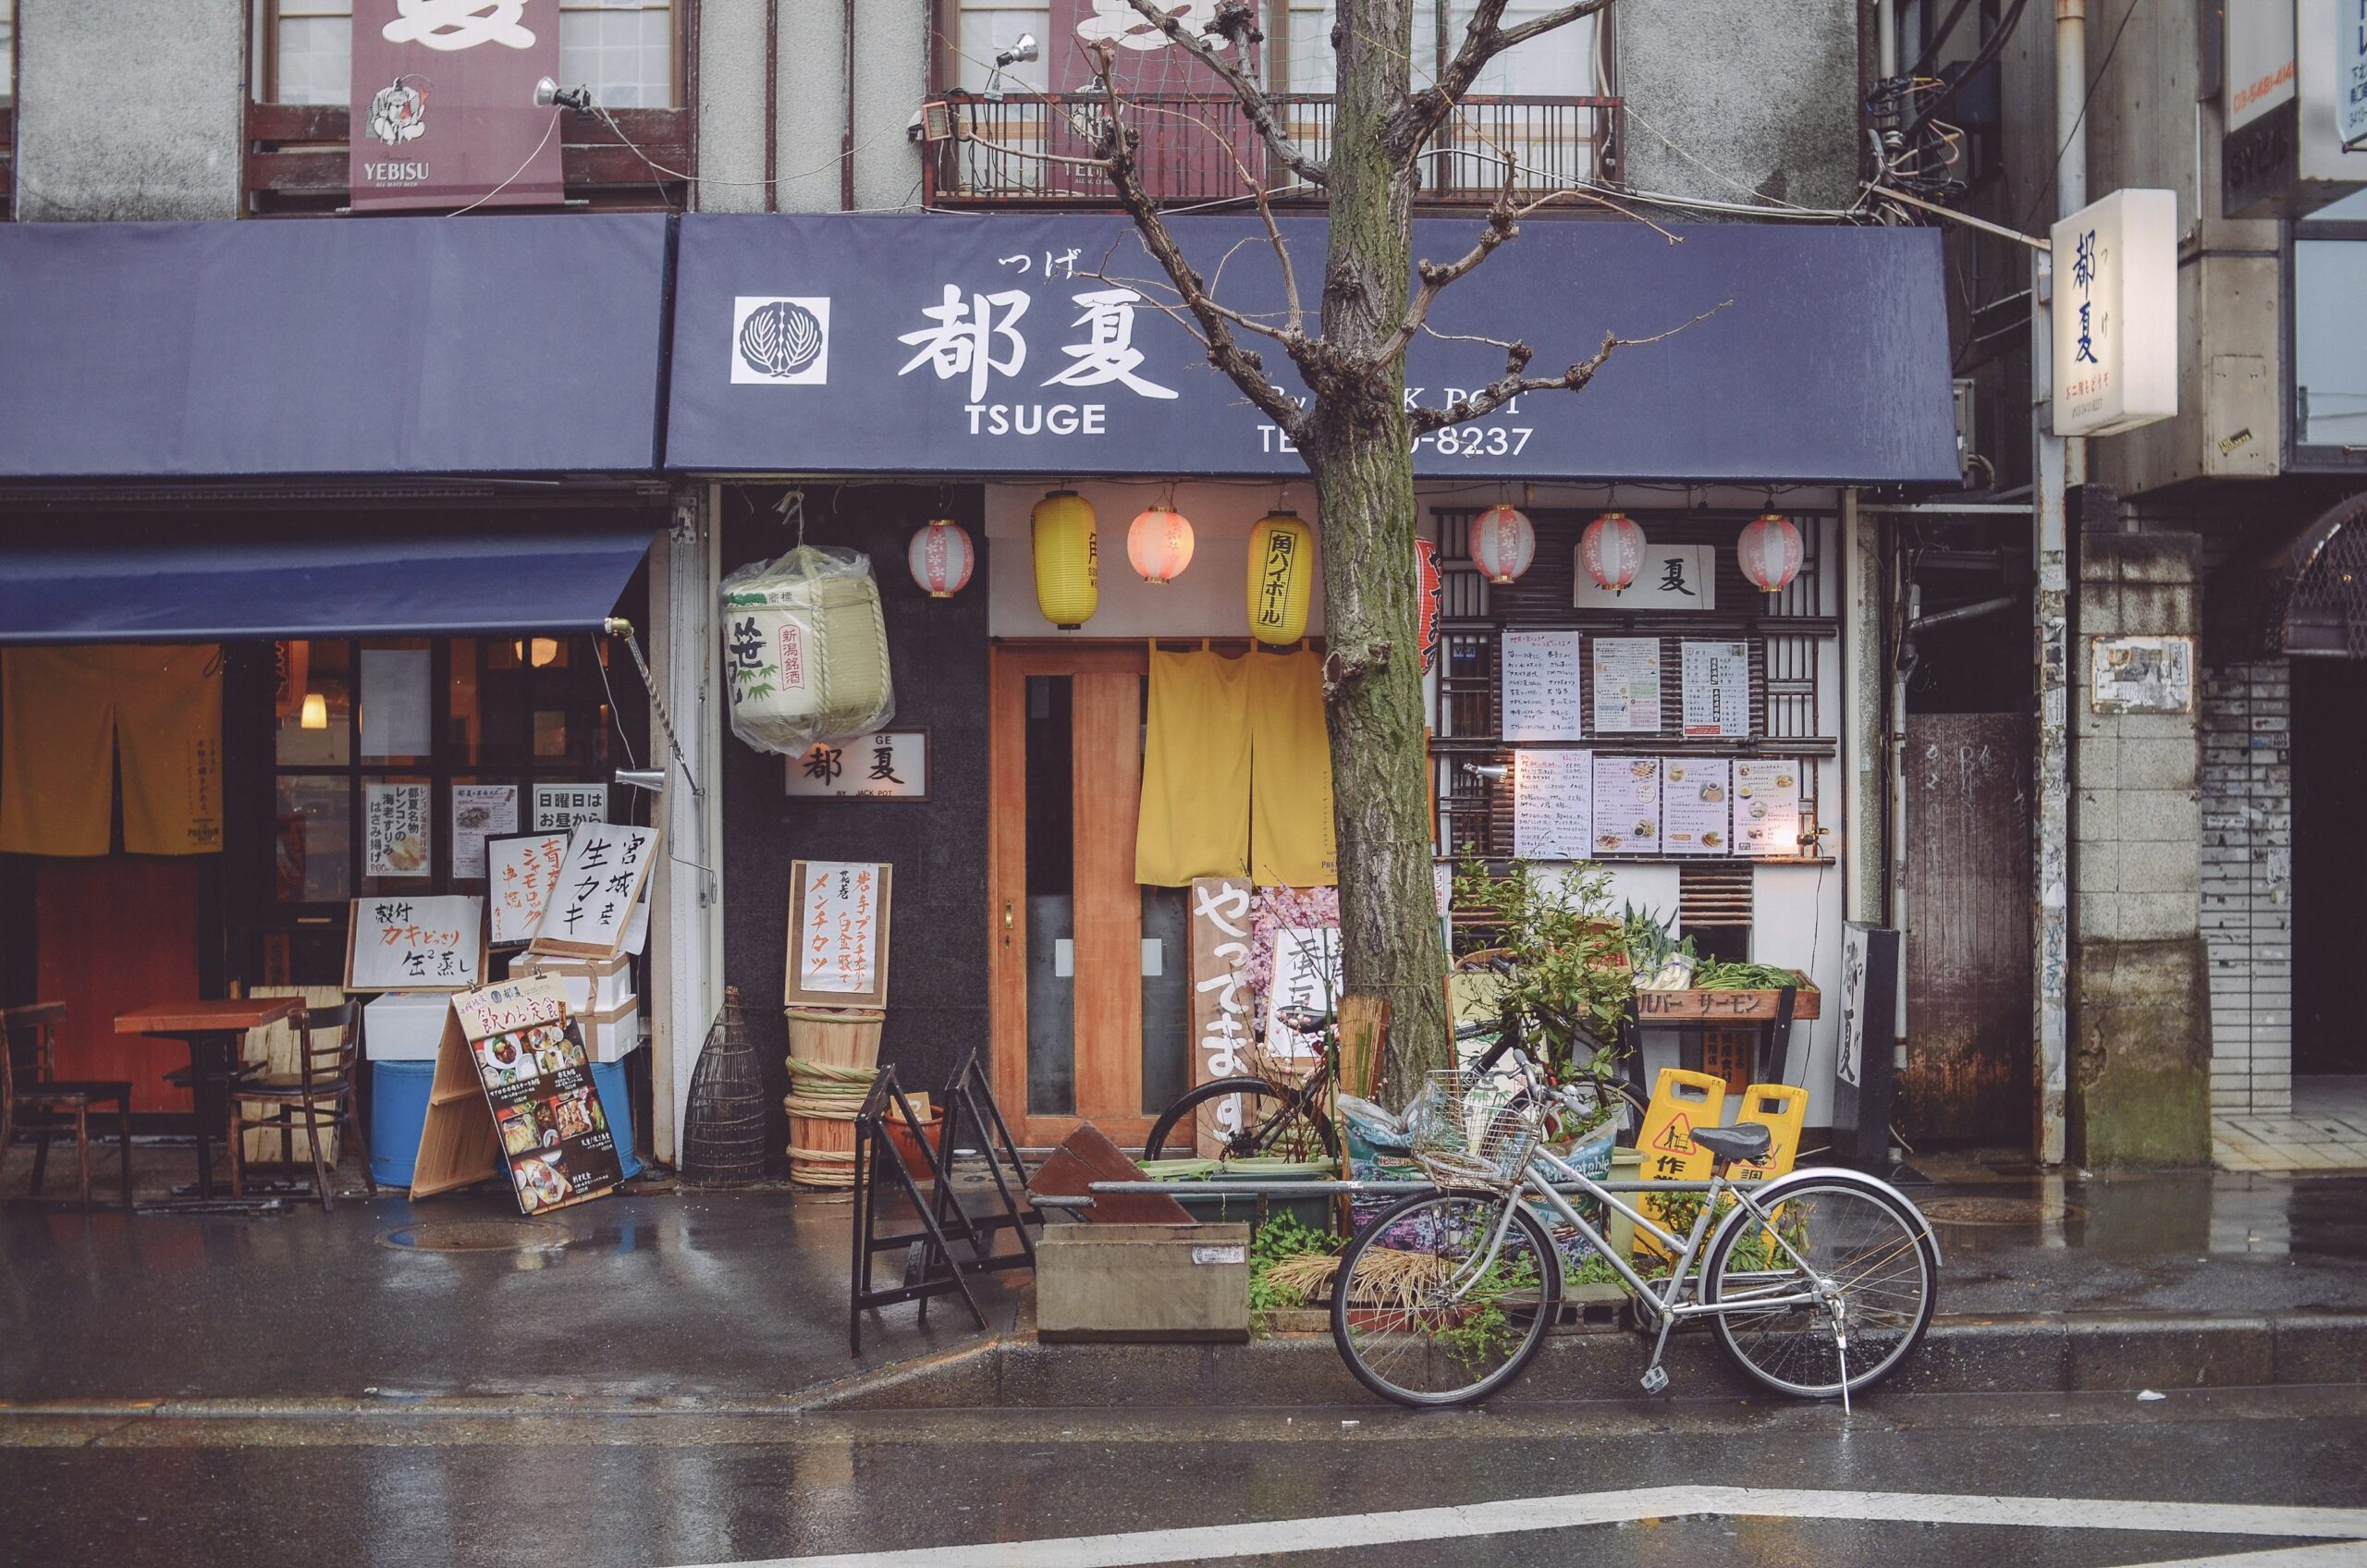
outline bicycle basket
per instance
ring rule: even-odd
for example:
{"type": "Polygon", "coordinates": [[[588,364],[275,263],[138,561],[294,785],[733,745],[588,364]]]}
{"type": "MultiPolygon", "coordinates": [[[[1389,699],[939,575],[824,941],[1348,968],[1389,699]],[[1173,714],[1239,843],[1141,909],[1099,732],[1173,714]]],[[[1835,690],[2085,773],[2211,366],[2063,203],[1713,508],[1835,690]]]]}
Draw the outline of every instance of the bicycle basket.
{"type": "Polygon", "coordinates": [[[1424,1087],[1404,1113],[1414,1158],[1429,1179],[1443,1187],[1501,1187],[1519,1177],[1538,1142],[1540,1125],[1537,1109],[1527,1099],[1515,1077],[1457,1070],[1430,1072],[1424,1087]]]}

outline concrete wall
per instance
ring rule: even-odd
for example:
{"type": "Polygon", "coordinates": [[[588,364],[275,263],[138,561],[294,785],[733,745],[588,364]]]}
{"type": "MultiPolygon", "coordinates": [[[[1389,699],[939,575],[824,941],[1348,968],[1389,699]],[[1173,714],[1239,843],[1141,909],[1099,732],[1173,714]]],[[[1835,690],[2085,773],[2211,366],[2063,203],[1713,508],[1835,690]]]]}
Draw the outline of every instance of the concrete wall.
{"type": "Polygon", "coordinates": [[[32,0],[19,6],[17,179],[18,216],[28,221],[229,218],[239,211],[244,80],[240,0],[32,0]]]}
{"type": "Polygon", "coordinates": [[[2213,1110],[2234,1115],[2289,1115],[2291,1109],[2292,992],[2292,820],[2290,678],[2287,662],[2272,660],[2224,667],[2207,672],[2202,697],[2201,927],[2210,961],[2213,1110]]]}
{"type": "Polygon", "coordinates": [[[2088,639],[2116,634],[2199,634],[2201,542],[2192,534],[2093,533],[2079,539],[2079,640],[2074,644],[2072,688],[2074,819],[2072,1005],[2068,1112],[2071,1158],[2093,1167],[2208,1164],[2210,1041],[2207,968],[2200,931],[2201,858],[2200,752],[2196,714],[2092,713],[2088,639]]]}
{"type": "Polygon", "coordinates": [[[1809,207],[1844,207],[1856,198],[1858,53],[1857,14],[1849,0],[1768,0],[1740,6],[1726,0],[1660,0],[1617,15],[1617,88],[1628,104],[1625,182],[1637,189],[1721,202],[1779,201],[1809,207]]]}

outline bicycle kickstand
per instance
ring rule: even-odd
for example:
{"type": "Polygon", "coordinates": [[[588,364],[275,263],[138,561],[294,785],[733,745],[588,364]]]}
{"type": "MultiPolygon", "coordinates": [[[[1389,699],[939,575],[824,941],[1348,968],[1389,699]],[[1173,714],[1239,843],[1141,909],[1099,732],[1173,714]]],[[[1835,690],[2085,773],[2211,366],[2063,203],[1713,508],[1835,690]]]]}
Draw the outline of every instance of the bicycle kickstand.
{"type": "Polygon", "coordinates": [[[1662,1363],[1667,1340],[1674,1322],[1674,1315],[1663,1309],[1650,1364],[1640,1380],[1645,1392],[1656,1394],[1664,1390],[1670,1383],[1669,1376],[1662,1363]]]}

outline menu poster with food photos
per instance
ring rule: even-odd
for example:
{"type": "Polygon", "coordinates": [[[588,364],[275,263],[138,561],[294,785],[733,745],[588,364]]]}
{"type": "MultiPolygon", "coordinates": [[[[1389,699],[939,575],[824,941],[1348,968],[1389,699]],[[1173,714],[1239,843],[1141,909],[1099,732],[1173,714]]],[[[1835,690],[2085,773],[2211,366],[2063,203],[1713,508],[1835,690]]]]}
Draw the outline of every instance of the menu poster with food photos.
{"type": "Polygon", "coordinates": [[[486,842],[488,838],[515,833],[518,828],[519,788],[514,785],[455,785],[451,789],[453,876],[456,880],[484,878],[487,875],[486,842]]]}
{"type": "Polygon", "coordinates": [[[1598,854],[1654,854],[1661,851],[1662,758],[1597,755],[1594,764],[1593,800],[1594,847],[1598,854]]]}
{"type": "Polygon", "coordinates": [[[1797,759],[1737,760],[1734,767],[1734,836],[1738,852],[1753,856],[1797,857],[1802,852],[1798,840],[1801,823],[1800,762],[1797,759]]]}
{"type": "Polygon", "coordinates": [[[484,976],[484,899],[468,895],[415,896],[398,894],[353,899],[350,905],[349,940],[344,989],[358,992],[409,990],[460,990],[478,985],[484,976]]]}
{"type": "Polygon", "coordinates": [[[1657,734],[1661,729],[1661,643],[1653,637],[1622,638],[1598,636],[1593,641],[1594,728],[1598,735],[1626,733],[1657,734]]]}
{"type": "Polygon", "coordinates": [[[429,804],[431,787],[424,783],[371,781],[364,784],[364,876],[374,878],[430,878],[433,873],[430,845],[429,804]]]}
{"type": "Polygon", "coordinates": [[[558,878],[548,896],[547,907],[530,945],[533,951],[571,957],[609,958],[621,950],[632,913],[656,859],[660,833],[657,827],[588,822],[574,827],[558,878]]]}
{"type": "Polygon", "coordinates": [[[1671,755],[1662,759],[1662,852],[1668,855],[1727,855],[1731,853],[1731,766],[1729,759],[1671,755]]]}
{"type": "Polygon", "coordinates": [[[519,977],[455,997],[453,1014],[492,1113],[501,1161],[508,1171],[521,1212],[530,1215],[595,1197],[622,1182],[619,1155],[594,1080],[580,1023],[567,1015],[561,983],[552,976],[519,977]]]}

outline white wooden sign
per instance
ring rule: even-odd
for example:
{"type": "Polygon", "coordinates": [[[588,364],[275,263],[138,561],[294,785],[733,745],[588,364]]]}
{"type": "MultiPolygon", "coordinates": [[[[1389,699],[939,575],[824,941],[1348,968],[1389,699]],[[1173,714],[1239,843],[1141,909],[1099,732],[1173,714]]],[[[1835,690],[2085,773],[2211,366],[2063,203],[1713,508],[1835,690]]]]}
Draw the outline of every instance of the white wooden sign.
{"type": "Polygon", "coordinates": [[[794,797],[889,799],[926,802],[929,795],[928,732],[925,729],[884,730],[848,741],[817,742],[802,753],[786,758],[786,794],[794,797]]]}
{"type": "Polygon", "coordinates": [[[793,861],[787,1002],[845,1006],[885,1004],[887,988],[888,925],[892,868],[885,864],[793,861]]]}
{"type": "Polygon", "coordinates": [[[1627,589],[1615,592],[1595,582],[1580,559],[1575,570],[1574,606],[1577,608],[1661,614],[1714,610],[1716,549],[1707,545],[1647,545],[1637,574],[1627,589]]]}
{"type": "Polygon", "coordinates": [[[573,828],[558,876],[531,946],[533,952],[607,958],[620,950],[632,913],[655,863],[661,834],[656,827],[586,822],[573,828]]]}
{"type": "Polygon", "coordinates": [[[564,862],[570,833],[563,830],[494,839],[486,843],[492,945],[513,946],[530,942],[536,934],[564,862]]]}
{"type": "Polygon", "coordinates": [[[1520,742],[1581,739],[1583,711],[1581,650],[1581,633],[1576,631],[1507,631],[1502,636],[1502,737],[1508,741],[1520,742]]]}
{"type": "Polygon", "coordinates": [[[1312,1057],[1322,1046],[1320,1031],[1301,1035],[1282,1023],[1282,1012],[1286,1008],[1302,1007],[1320,1011],[1335,1011],[1345,990],[1339,926],[1279,927],[1272,933],[1273,949],[1269,986],[1266,1046],[1270,1055],[1286,1060],[1312,1057]]]}
{"type": "Polygon", "coordinates": [[[460,990],[479,985],[484,976],[484,899],[468,895],[411,896],[389,895],[351,900],[345,990],[366,992],[399,990],[460,990]]]}

